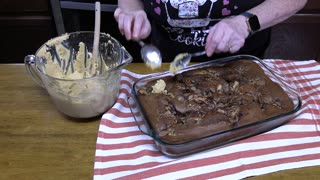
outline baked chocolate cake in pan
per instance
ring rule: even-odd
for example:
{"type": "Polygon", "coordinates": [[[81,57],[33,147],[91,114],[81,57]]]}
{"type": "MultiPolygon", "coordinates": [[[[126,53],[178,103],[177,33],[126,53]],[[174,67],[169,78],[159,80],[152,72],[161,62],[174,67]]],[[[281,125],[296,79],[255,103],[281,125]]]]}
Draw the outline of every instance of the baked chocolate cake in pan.
{"type": "Polygon", "coordinates": [[[292,100],[284,90],[267,76],[258,64],[250,60],[238,60],[219,66],[212,66],[204,67],[183,72],[174,76],[167,76],[150,81],[138,89],[137,94],[137,98],[149,123],[161,141],[170,144],[179,144],[191,141],[247,125],[293,111],[295,107],[292,100]]]}

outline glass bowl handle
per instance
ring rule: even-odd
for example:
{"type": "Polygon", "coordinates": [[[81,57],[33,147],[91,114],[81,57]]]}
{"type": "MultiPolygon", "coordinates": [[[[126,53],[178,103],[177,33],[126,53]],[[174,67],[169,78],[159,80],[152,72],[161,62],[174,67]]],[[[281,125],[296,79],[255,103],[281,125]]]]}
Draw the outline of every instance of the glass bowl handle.
{"type": "Polygon", "coordinates": [[[38,72],[36,71],[34,65],[35,67],[35,62],[36,56],[34,55],[27,55],[24,59],[25,66],[28,73],[37,84],[42,87],[45,88],[45,87],[40,77],[39,76],[38,72]]]}

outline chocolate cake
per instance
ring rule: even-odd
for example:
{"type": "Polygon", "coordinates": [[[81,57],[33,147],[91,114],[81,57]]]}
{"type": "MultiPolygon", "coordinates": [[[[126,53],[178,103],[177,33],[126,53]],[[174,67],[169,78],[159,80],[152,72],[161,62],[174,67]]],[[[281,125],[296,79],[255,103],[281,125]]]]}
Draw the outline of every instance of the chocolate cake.
{"type": "Polygon", "coordinates": [[[167,76],[163,78],[149,82],[138,90],[138,98],[149,123],[163,142],[174,144],[182,143],[229,130],[292,111],[294,107],[292,101],[281,87],[272,81],[265,74],[258,64],[248,60],[241,60],[228,63],[222,66],[212,66],[183,72],[174,76],[167,76]]]}

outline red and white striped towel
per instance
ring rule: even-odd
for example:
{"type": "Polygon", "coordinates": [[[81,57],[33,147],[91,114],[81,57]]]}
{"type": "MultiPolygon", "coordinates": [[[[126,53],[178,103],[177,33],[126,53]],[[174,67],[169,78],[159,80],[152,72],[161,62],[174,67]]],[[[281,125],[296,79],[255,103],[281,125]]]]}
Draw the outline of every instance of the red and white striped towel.
{"type": "Polygon", "coordinates": [[[302,107],[297,117],[288,123],[271,131],[239,141],[223,147],[206,151],[189,156],[176,159],[167,157],[162,154],[156,149],[152,138],[140,132],[132,116],[126,101],[127,95],[130,93],[133,82],[143,76],[124,70],[122,71],[121,88],[119,97],[114,107],[104,114],[100,123],[96,147],[94,170],[94,180],[117,179],[211,179],[217,178],[222,179],[239,179],[273,172],[283,170],[311,166],[320,165],[320,64],[314,60],[304,61],[276,60],[264,60],[267,64],[281,72],[290,78],[298,87],[301,93],[302,101],[302,107]]]}

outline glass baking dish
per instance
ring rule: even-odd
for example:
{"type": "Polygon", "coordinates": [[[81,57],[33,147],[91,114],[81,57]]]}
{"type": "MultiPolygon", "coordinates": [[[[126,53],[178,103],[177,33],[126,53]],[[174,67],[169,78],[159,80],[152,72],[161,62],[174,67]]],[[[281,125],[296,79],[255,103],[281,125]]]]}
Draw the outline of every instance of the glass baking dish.
{"type": "Polygon", "coordinates": [[[273,129],[286,123],[292,119],[301,108],[301,99],[296,85],[279,72],[274,70],[261,60],[256,57],[248,55],[238,55],[236,56],[231,56],[226,58],[218,59],[192,65],[182,70],[178,73],[211,66],[220,66],[227,63],[242,60],[254,61],[256,63],[262,68],[264,72],[271,80],[279,85],[287,94],[292,101],[294,107],[292,111],[242,126],[200,138],[185,142],[176,144],[168,143],[161,140],[147,118],[145,111],[139,100],[138,93],[139,88],[140,88],[150,81],[157,80],[169,76],[175,76],[170,72],[163,72],[149,75],[138,80],[133,85],[131,94],[128,98],[128,103],[132,113],[139,128],[143,133],[153,138],[158,150],[164,154],[171,157],[178,157],[187,155],[201,151],[225,145],[238,140],[262,133],[273,129]]]}

